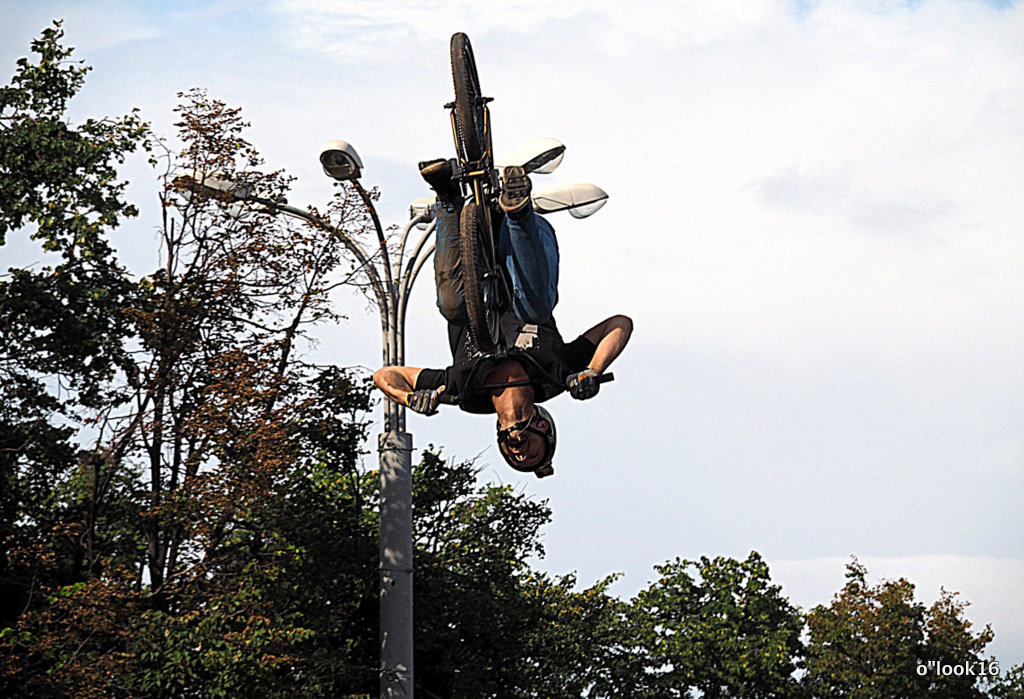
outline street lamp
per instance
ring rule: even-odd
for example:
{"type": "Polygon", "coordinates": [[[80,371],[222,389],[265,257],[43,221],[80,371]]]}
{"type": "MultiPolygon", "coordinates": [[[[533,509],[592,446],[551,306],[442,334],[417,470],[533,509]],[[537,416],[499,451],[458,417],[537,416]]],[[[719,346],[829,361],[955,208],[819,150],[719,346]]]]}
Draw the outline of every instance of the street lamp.
{"type": "Polygon", "coordinates": [[[532,197],[535,210],[539,213],[551,213],[559,211],[567,211],[575,218],[585,218],[593,214],[605,204],[608,198],[608,194],[598,186],[591,184],[577,184],[555,188],[536,193],[532,197]]]}
{"type": "Polygon", "coordinates": [[[321,149],[320,160],[326,175],[340,181],[351,181],[358,180],[361,175],[362,163],[353,146],[345,141],[333,140],[326,143],[321,149]]]}
{"type": "MultiPolygon", "coordinates": [[[[413,555],[412,522],[412,435],[405,431],[405,406],[391,401],[384,401],[384,429],[379,438],[380,508],[379,571],[381,665],[380,693],[382,697],[413,697],[413,555]]],[[[427,239],[434,230],[429,224],[408,260],[407,274],[403,277],[401,267],[409,232],[413,226],[433,218],[431,211],[423,206],[411,209],[411,219],[404,228],[395,257],[393,269],[377,212],[369,195],[358,180],[363,165],[353,146],[345,141],[333,140],[321,147],[320,160],[326,174],[338,181],[348,181],[353,184],[372,218],[380,247],[382,278],[378,273],[372,276],[371,281],[381,314],[384,366],[404,365],[404,340],[405,310],[412,283],[433,248],[425,249],[427,239]]]]}
{"type": "Polygon", "coordinates": [[[561,163],[565,149],[562,143],[552,138],[544,137],[531,140],[496,160],[499,170],[508,165],[515,165],[523,167],[526,173],[549,174],[555,170],[561,163]]]}

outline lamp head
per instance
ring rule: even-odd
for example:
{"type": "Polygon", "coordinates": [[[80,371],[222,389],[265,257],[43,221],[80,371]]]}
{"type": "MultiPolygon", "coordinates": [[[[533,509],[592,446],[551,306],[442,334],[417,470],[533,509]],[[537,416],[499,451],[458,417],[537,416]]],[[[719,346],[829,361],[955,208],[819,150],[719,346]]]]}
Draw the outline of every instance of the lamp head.
{"type": "Polygon", "coordinates": [[[549,174],[555,170],[561,162],[564,155],[565,145],[553,138],[544,137],[534,139],[520,146],[511,152],[507,153],[498,160],[499,165],[518,165],[523,167],[526,173],[549,174]]]}
{"type": "Polygon", "coordinates": [[[417,226],[424,229],[435,218],[437,203],[436,197],[430,196],[428,197],[419,197],[410,204],[409,212],[410,218],[415,218],[419,217],[423,219],[417,226]]]}
{"type": "Polygon", "coordinates": [[[607,200],[608,194],[598,186],[591,184],[575,184],[535,193],[532,197],[534,208],[538,213],[551,213],[559,211],[567,211],[575,218],[584,218],[590,216],[602,207],[607,200]]]}
{"type": "Polygon", "coordinates": [[[363,165],[357,153],[352,145],[344,141],[338,140],[327,141],[321,149],[320,160],[326,174],[336,180],[341,181],[356,180],[360,178],[363,165]]]}
{"type": "Polygon", "coordinates": [[[181,191],[218,199],[225,202],[234,202],[248,200],[253,194],[253,187],[245,185],[241,185],[227,178],[226,174],[220,170],[205,171],[201,169],[186,168],[179,171],[172,182],[176,189],[181,191]]]}

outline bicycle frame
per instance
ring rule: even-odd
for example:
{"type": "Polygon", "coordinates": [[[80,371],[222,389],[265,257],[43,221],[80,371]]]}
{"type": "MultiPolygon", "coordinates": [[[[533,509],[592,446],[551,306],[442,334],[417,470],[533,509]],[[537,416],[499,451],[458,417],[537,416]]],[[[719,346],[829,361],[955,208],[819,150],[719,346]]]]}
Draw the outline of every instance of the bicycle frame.
{"type": "MultiPolygon", "coordinates": [[[[502,269],[498,254],[499,220],[493,216],[497,200],[501,192],[501,181],[493,160],[490,113],[487,104],[492,98],[480,97],[483,120],[483,133],[482,152],[479,160],[470,161],[460,146],[460,142],[454,102],[445,105],[450,111],[450,119],[458,160],[458,172],[455,176],[465,196],[477,202],[484,222],[484,227],[490,234],[484,244],[489,272],[485,276],[486,281],[495,281],[494,287],[497,292],[497,298],[487,300],[503,311],[511,307],[511,295],[510,282],[502,269]]],[[[505,348],[499,347],[499,353],[505,348]]]]}
{"type": "Polygon", "coordinates": [[[481,98],[484,102],[482,106],[484,117],[484,145],[480,161],[469,161],[459,146],[458,127],[453,102],[446,105],[450,112],[450,120],[458,158],[459,171],[455,176],[459,182],[464,195],[479,203],[481,212],[492,235],[487,248],[493,261],[496,255],[497,242],[491,214],[494,200],[500,193],[500,185],[498,175],[493,163],[489,109],[486,104],[492,98],[481,98]]]}

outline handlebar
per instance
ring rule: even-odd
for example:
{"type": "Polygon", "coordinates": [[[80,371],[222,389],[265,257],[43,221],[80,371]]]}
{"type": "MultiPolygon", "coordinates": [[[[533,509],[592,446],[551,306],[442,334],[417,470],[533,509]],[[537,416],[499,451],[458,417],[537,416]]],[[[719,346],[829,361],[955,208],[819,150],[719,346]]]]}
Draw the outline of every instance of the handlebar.
{"type": "MultiPolygon", "coordinates": [[[[521,380],[490,384],[486,384],[473,389],[469,392],[480,392],[512,387],[532,385],[539,382],[526,379],[521,380]]],[[[443,404],[455,405],[458,404],[459,396],[445,392],[439,396],[439,402],[443,404]]],[[[596,383],[601,384],[614,381],[614,372],[598,375],[595,379],[596,383]]]]}

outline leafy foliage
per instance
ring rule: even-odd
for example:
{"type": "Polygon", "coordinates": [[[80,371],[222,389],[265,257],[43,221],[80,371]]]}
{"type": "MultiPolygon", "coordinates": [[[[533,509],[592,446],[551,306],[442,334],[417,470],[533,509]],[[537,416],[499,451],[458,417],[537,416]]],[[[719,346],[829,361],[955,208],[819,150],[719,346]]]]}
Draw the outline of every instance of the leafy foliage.
{"type": "Polygon", "coordinates": [[[414,474],[414,526],[419,535],[415,595],[417,685],[433,696],[580,696],[594,683],[601,671],[599,660],[613,642],[611,631],[621,604],[606,594],[613,576],[577,593],[573,575],[553,579],[528,567],[529,557],[542,554],[538,530],[551,519],[547,506],[514,492],[510,487],[477,486],[473,464],[444,462],[436,452],[428,451],[414,474]]]}
{"type": "MultiPolygon", "coordinates": [[[[0,622],[8,622],[30,601],[26,587],[32,579],[58,584],[79,580],[88,562],[74,542],[91,531],[63,524],[67,510],[84,506],[61,501],[61,490],[79,467],[87,471],[95,465],[98,456],[80,453],[73,436],[95,408],[118,405],[123,399],[111,382],[117,369],[126,365],[125,339],[130,335],[130,322],[121,310],[132,301],[134,290],[104,235],[136,210],[122,199],[126,183],[117,180],[116,167],[134,149],[147,146],[146,127],[136,113],[117,119],[89,120],[76,127],[65,119],[66,104],[81,88],[87,69],[69,61],[71,50],[61,46],[61,23],[56,23],[31,44],[38,61],[21,58],[11,84],[0,89],[0,246],[12,231],[24,230],[40,242],[47,264],[39,268],[10,268],[0,278],[0,487],[0,540],[5,541],[0,562],[0,622]],[[41,538],[48,537],[53,545],[44,546],[41,538]]],[[[95,490],[115,488],[114,480],[103,478],[90,481],[95,490]]]]}
{"type": "Polygon", "coordinates": [[[699,691],[703,697],[767,697],[796,696],[799,692],[793,674],[800,665],[803,652],[800,636],[803,626],[799,612],[780,593],[780,587],[771,584],[767,565],[755,551],[744,561],[703,557],[698,561],[678,560],[656,568],[662,577],[636,597],[631,612],[637,640],[637,650],[647,665],[639,687],[660,696],[688,696],[691,690],[699,691]]]}
{"type": "MultiPolygon", "coordinates": [[[[104,235],[126,217],[136,216],[136,208],[122,199],[127,182],[117,180],[116,166],[141,144],[148,147],[146,126],[135,112],[119,119],[88,120],[75,128],[64,121],[67,103],[79,90],[88,69],[69,62],[70,50],[62,47],[59,22],[32,43],[32,50],[40,56],[37,64],[21,58],[12,85],[0,88],[0,245],[10,231],[30,226],[32,236],[57,264],[37,270],[12,268],[1,285],[3,381],[26,393],[18,396],[31,407],[52,408],[39,384],[38,374],[57,375],[65,388],[86,405],[96,406],[114,368],[124,362],[122,341],[127,333],[127,320],[120,311],[131,297],[131,287],[104,235]]],[[[66,393],[59,404],[69,403],[66,393]]]]}
{"type": "MultiPolygon", "coordinates": [[[[183,152],[171,158],[165,180],[161,269],[135,283],[116,262],[105,234],[135,209],[122,201],[114,167],[147,134],[136,116],[71,128],[62,121],[67,101],[81,86],[87,69],[69,63],[59,24],[32,44],[39,64],[21,60],[14,82],[2,92],[2,234],[27,226],[47,254],[62,260],[55,268],[13,270],[0,287],[0,319],[4,323],[2,428],[4,587],[15,594],[5,599],[5,687],[31,687],[45,695],[85,686],[97,694],[188,692],[197,685],[228,697],[259,686],[293,663],[290,650],[332,627],[325,612],[308,624],[289,602],[309,611],[294,576],[310,572],[302,555],[307,545],[325,554],[323,541],[352,543],[326,577],[336,587],[328,599],[365,598],[370,535],[359,497],[345,496],[349,507],[335,511],[338,493],[310,486],[327,468],[351,490],[365,429],[368,387],[347,371],[304,365],[296,353],[309,325],[338,318],[327,303],[330,289],[346,280],[339,272],[341,241],[323,228],[290,225],[262,206],[223,207],[221,199],[181,190],[176,171],[211,172],[281,200],[289,183],[281,173],[262,173],[258,154],[240,135],[245,126],[238,112],[196,90],[185,94],[179,112],[183,152]],[[304,520],[326,497],[331,504],[331,538],[304,520]],[[203,640],[224,653],[194,654],[203,640]],[[237,663],[239,653],[257,660],[256,668],[237,663]]],[[[345,661],[346,654],[331,652],[327,664],[345,661]]]]}
{"type": "Polygon", "coordinates": [[[966,605],[958,600],[955,594],[944,592],[930,608],[914,600],[914,586],[904,578],[871,586],[866,582],[867,570],[855,560],[848,565],[846,585],[829,606],[815,607],[806,618],[811,637],[807,649],[807,685],[818,696],[869,697],[916,696],[941,697],[962,697],[981,696],[979,676],[919,672],[918,668],[933,663],[980,666],[983,659],[981,653],[994,636],[988,626],[976,635],[970,631],[971,625],[962,615],[966,605]]]}
{"type": "Polygon", "coordinates": [[[989,695],[998,699],[1024,699],[1024,663],[1011,668],[1000,676],[994,679],[990,682],[989,695]]]}

